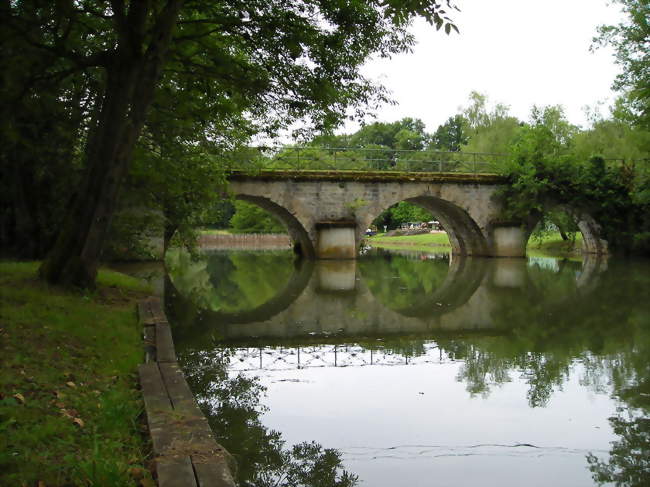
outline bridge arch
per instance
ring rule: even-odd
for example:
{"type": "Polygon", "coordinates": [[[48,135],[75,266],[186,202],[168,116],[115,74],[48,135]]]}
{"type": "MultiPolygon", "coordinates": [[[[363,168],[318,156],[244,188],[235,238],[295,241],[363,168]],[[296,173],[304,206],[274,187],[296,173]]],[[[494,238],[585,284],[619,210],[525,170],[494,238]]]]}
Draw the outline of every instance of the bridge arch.
{"type": "MultiPolygon", "coordinates": [[[[554,202],[548,202],[544,208],[548,210],[558,210],[564,212],[571,218],[578,228],[583,238],[583,253],[600,255],[608,253],[608,242],[602,238],[602,228],[589,212],[580,208],[575,208],[568,205],[554,202]]],[[[542,214],[536,214],[531,216],[527,225],[526,237],[526,243],[529,239],[536,226],[542,219],[542,214]]]]}
{"type": "Polygon", "coordinates": [[[236,199],[251,203],[267,211],[281,221],[286,227],[292,241],[294,252],[301,255],[312,259],[315,255],[314,246],[304,225],[300,222],[298,218],[281,205],[266,197],[243,194],[234,194],[236,199]]]}
{"type": "Polygon", "coordinates": [[[483,233],[476,222],[468,212],[456,203],[427,193],[391,199],[385,202],[380,210],[369,210],[356,217],[359,224],[359,241],[363,238],[364,232],[379,215],[383,211],[400,202],[405,201],[416,205],[432,213],[440,222],[447,233],[452,249],[452,253],[456,255],[473,255],[477,256],[489,255],[488,244],[483,233]]]}

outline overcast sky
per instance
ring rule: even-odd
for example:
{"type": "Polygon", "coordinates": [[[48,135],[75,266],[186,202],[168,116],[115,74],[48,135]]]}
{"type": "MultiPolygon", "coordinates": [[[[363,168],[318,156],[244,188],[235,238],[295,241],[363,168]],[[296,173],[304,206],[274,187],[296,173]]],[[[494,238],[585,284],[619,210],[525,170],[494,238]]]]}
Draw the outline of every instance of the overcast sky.
{"type": "MultiPolygon", "coordinates": [[[[588,125],[582,107],[601,101],[611,103],[615,95],[610,88],[617,71],[611,49],[600,49],[592,53],[590,47],[598,25],[616,23],[622,18],[617,5],[608,5],[606,0],[456,0],[462,11],[453,13],[453,18],[461,33],[448,36],[423,22],[416,23],[413,30],[418,41],[413,53],[397,56],[389,60],[373,60],[364,67],[364,74],[389,88],[398,105],[384,107],[377,112],[379,121],[393,121],[408,116],[423,119],[429,131],[433,131],[450,116],[456,114],[460,105],[466,105],[469,93],[473,90],[486,94],[492,103],[500,102],[510,106],[513,115],[527,121],[532,105],[564,105],[569,121],[582,126],[588,125]]],[[[343,131],[354,131],[358,125],[350,124],[343,131]]]]}

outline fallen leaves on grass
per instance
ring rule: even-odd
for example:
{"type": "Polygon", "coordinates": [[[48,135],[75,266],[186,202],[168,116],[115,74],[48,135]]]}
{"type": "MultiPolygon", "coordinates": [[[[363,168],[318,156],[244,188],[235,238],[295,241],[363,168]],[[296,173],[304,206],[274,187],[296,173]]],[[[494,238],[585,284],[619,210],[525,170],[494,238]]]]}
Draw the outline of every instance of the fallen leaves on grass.
{"type": "Polygon", "coordinates": [[[62,408],[64,409],[60,409],[60,412],[63,416],[68,418],[72,420],[72,422],[81,428],[85,427],[85,423],[78,415],[78,411],[74,409],[68,409],[62,408]]]}

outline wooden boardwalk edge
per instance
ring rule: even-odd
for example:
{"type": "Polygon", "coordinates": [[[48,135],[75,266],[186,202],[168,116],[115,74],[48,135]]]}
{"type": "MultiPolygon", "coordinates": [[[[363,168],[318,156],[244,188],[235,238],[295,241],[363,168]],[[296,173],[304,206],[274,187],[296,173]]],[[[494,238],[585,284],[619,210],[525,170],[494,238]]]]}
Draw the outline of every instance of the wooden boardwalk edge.
{"type": "Polygon", "coordinates": [[[232,457],[214,438],[207,420],[201,411],[177,362],[170,327],[158,298],[151,297],[138,303],[137,309],[140,323],[143,328],[145,363],[140,365],[138,371],[155,458],[157,480],[160,487],[236,487],[231,468],[232,457]]]}

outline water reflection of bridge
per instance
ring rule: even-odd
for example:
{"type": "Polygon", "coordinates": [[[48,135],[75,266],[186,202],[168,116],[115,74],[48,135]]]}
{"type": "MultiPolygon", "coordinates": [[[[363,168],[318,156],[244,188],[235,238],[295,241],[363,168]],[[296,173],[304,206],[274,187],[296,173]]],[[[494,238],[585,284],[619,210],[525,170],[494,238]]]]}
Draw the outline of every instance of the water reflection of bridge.
{"type": "Polygon", "coordinates": [[[227,350],[231,372],[238,372],[258,370],[284,370],[323,367],[350,367],[411,365],[448,362],[452,361],[434,342],[422,343],[422,349],[416,354],[405,353],[385,348],[368,348],[359,344],[328,344],[286,347],[232,348],[227,350]]]}
{"type": "Polygon", "coordinates": [[[176,335],[194,343],[220,341],[239,347],[257,347],[290,342],[303,345],[307,343],[366,343],[378,337],[414,335],[429,336],[452,333],[502,334],[508,331],[514,322],[507,315],[514,304],[539,308],[549,315],[562,312],[563,307],[572,307],[593,289],[603,264],[603,260],[587,258],[583,263],[564,263],[558,272],[530,267],[524,259],[459,259],[422,265],[405,270],[407,263],[392,258],[382,259],[311,263],[296,268],[292,278],[283,286],[279,286],[275,296],[258,307],[234,312],[213,311],[192,306],[191,297],[180,295],[168,281],[167,299],[168,312],[177,324],[176,335]],[[539,279],[566,280],[568,284],[554,293],[550,293],[539,279]],[[419,270],[433,270],[428,274],[412,275],[419,270]],[[389,265],[391,269],[376,269],[380,265],[389,265]]]}

